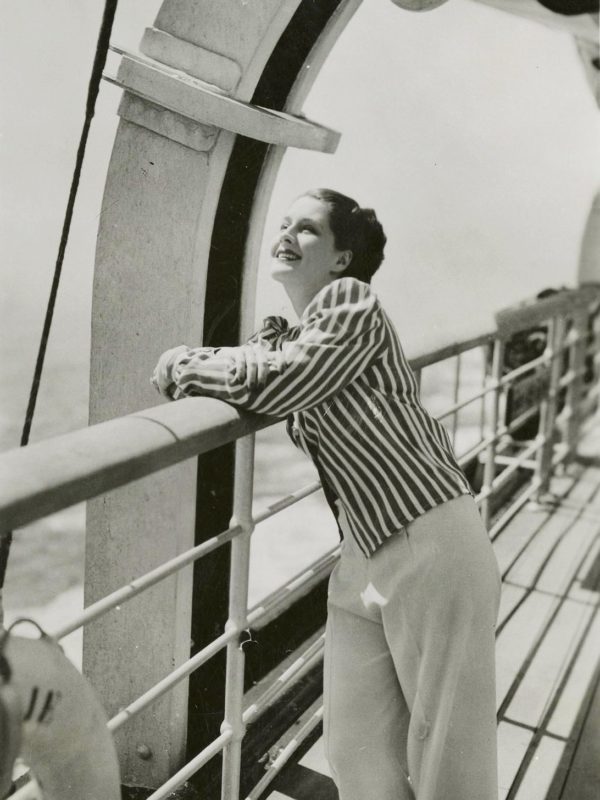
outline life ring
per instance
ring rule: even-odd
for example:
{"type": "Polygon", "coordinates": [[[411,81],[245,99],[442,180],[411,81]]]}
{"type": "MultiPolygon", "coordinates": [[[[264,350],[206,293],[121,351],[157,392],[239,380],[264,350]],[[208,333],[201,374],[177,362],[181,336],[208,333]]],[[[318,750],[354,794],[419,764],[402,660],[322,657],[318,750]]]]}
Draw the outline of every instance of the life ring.
{"type": "Polygon", "coordinates": [[[57,642],[41,632],[40,638],[32,639],[14,635],[12,631],[16,622],[0,641],[0,732],[2,745],[0,749],[0,797],[4,798],[11,787],[14,762],[18,755],[28,765],[40,786],[45,800],[121,800],[119,765],[113,739],[107,728],[106,716],[91,686],[66,657],[57,642]]]}

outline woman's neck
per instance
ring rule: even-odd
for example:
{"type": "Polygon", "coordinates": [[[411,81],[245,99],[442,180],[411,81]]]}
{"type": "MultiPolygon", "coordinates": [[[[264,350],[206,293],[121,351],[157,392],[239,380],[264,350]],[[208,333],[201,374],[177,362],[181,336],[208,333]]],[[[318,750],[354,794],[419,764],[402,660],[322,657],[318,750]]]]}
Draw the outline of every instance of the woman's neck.
{"type": "Polygon", "coordinates": [[[286,293],[299,319],[306,308],[312,300],[329,282],[318,286],[290,285],[284,285],[286,293]]]}

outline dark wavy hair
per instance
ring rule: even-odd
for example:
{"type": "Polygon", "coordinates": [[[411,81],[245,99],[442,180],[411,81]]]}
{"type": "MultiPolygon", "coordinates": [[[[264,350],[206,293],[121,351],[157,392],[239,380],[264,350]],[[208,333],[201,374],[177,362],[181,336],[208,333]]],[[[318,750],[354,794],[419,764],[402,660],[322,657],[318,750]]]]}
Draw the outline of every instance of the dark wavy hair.
{"type": "Polygon", "coordinates": [[[305,192],[303,196],[311,197],[321,201],[327,205],[329,212],[329,224],[333,234],[336,250],[352,250],[352,260],[342,275],[345,277],[353,277],[368,284],[384,259],[384,249],[387,239],[382,227],[373,209],[360,207],[355,200],[332,189],[319,188],[305,192]]]}

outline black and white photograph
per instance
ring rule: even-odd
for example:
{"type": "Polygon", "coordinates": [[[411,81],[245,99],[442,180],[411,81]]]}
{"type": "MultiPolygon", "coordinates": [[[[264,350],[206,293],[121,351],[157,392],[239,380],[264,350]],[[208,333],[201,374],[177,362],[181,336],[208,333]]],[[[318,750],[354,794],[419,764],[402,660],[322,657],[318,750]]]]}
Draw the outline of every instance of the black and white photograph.
{"type": "Polygon", "coordinates": [[[2,0],[0,21],[0,800],[598,800],[600,796],[600,44],[598,0],[2,0]]]}

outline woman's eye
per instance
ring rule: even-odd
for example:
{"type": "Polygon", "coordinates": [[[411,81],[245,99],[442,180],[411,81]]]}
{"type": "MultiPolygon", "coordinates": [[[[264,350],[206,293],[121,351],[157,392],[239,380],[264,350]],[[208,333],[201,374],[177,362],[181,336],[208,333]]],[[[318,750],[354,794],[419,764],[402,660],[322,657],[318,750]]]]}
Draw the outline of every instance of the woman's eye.
{"type": "Polygon", "coordinates": [[[315,233],[316,231],[314,227],[310,225],[304,225],[302,229],[305,231],[312,233],[315,233]]]}

